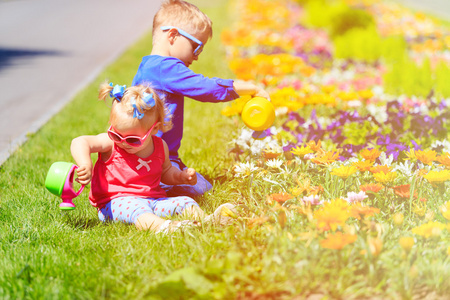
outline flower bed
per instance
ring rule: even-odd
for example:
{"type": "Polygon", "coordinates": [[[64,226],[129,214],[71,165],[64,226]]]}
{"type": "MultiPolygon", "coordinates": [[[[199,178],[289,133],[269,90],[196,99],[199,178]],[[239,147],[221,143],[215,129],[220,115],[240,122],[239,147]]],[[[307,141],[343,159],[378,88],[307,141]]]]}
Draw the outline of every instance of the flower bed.
{"type": "MultiPolygon", "coordinates": [[[[417,286],[423,284],[440,294],[450,294],[450,284],[439,279],[450,276],[450,194],[447,189],[450,178],[450,127],[449,90],[442,80],[449,78],[450,38],[448,28],[420,13],[414,13],[396,4],[382,1],[325,1],[330,5],[317,13],[319,1],[247,0],[234,3],[242,18],[221,36],[226,45],[230,67],[238,78],[262,83],[269,92],[277,113],[277,121],[267,131],[268,137],[262,140],[253,140],[250,130],[243,128],[233,142],[237,161],[229,180],[243,187],[242,196],[257,201],[258,213],[246,219],[249,227],[258,226],[275,234],[274,227],[279,228],[292,241],[303,242],[303,251],[318,251],[325,256],[337,255],[338,261],[317,262],[317,268],[353,269],[368,275],[369,285],[388,288],[395,286],[395,295],[410,297],[417,286]],[[389,264],[401,267],[405,281],[397,283],[387,282],[388,272],[398,273],[389,264]],[[426,283],[418,281],[419,275],[432,276],[426,283]],[[448,267],[433,270],[438,265],[448,267]]],[[[240,98],[221,112],[228,117],[238,116],[248,98],[240,98]]]]}

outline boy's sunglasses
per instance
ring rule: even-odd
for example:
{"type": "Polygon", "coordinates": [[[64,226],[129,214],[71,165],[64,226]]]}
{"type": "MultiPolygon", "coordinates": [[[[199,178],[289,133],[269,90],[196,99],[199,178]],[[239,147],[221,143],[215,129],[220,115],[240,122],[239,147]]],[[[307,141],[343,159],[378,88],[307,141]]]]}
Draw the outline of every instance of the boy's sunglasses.
{"type": "Polygon", "coordinates": [[[190,40],[198,44],[197,48],[194,50],[193,54],[196,56],[200,55],[203,49],[203,45],[204,46],[202,42],[188,33],[176,27],[170,26],[163,26],[161,27],[160,27],[162,31],[173,29],[175,29],[179,32],[178,33],[190,40]]]}
{"type": "Polygon", "coordinates": [[[124,141],[129,145],[133,147],[138,147],[142,145],[150,134],[158,122],[155,122],[150,129],[142,138],[137,136],[128,136],[124,138],[119,134],[114,131],[113,132],[114,128],[111,125],[107,132],[110,139],[115,143],[121,143],[124,141]]]}

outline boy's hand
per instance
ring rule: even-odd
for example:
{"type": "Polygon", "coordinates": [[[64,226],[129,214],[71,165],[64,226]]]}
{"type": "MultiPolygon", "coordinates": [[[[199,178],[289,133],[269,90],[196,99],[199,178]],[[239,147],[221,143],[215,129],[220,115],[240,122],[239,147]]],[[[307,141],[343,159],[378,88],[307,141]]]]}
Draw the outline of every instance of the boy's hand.
{"type": "Polygon", "coordinates": [[[75,180],[79,183],[83,185],[85,185],[89,184],[92,178],[92,167],[90,166],[80,166],[76,169],[77,173],[77,177],[75,180]]]}
{"type": "Polygon", "coordinates": [[[270,101],[270,96],[268,92],[263,89],[259,87],[257,87],[256,93],[252,96],[255,97],[261,97],[265,98],[270,101]]]}
{"type": "Polygon", "coordinates": [[[184,170],[183,169],[181,176],[182,181],[186,184],[195,185],[197,182],[197,178],[196,171],[192,168],[188,168],[184,170]]]}

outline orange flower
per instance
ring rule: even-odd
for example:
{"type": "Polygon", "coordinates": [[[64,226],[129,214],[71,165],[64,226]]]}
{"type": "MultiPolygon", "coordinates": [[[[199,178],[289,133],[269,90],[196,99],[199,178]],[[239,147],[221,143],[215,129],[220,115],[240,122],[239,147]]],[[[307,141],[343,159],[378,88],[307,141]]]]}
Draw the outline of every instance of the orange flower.
{"type": "Polygon", "coordinates": [[[338,226],[343,226],[348,218],[350,217],[349,209],[349,205],[345,200],[341,199],[336,199],[330,202],[326,202],[323,207],[314,212],[314,219],[318,220],[317,227],[324,231],[331,230],[335,231],[338,226]]]}
{"type": "MultiPolygon", "coordinates": [[[[406,184],[406,185],[395,186],[393,187],[394,193],[400,197],[401,198],[409,199],[410,197],[410,184],[406,184]]],[[[414,193],[413,197],[416,198],[418,197],[417,191],[414,191],[414,193]]]]}
{"type": "Polygon", "coordinates": [[[375,173],[383,172],[386,173],[390,172],[392,169],[393,168],[385,165],[380,165],[370,168],[370,172],[375,173]]]}
{"type": "Polygon", "coordinates": [[[350,206],[350,212],[351,216],[359,220],[362,218],[367,217],[373,216],[373,215],[378,213],[381,211],[377,208],[368,206],[364,206],[360,203],[356,203],[350,206]]]}
{"type": "Polygon", "coordinates": [[[366,192],[371,192],[376,193],[380,191],[383,187],[381,184],[375,183],[377,184],[368,184],[362,185],[360,186],[360,190],[366,192]]]}
{"type": "Polygon", "coordinates": [[[320,150],[318,149],[321,149],[321,140],[319,140],[316,144],[316,142],[312,140],[307,143],[307,146],[311,148],[312,150],[316,152],[320,150]]]}
{"type": "Polygon", "coordinates": [[[363,161],[353,162],[352,165],[353,166],[357,167],[360,172],[369,171],[373,165],[373,161],[367,160],[363,161]]]}
{"type": "Polygon", "coordinates": [[[441,164],[445,166],[446,168],[450,169],[450,153],[445,152],[445,153],[437,157],[436,160],[437,161],[441,164]]]}
{"type": "Polygon", "coordinates": [[[311,185],[311,180],[308,178],[307,178],[302,181],[298,180],[297,181],[298,186],[291,189],[290,190],[290,191],[293,196],[297,196],[304,195],[311,193],[314,187],[312,186],[311,185]]]}
{"type": "Polygon", "coordinates": [[[269,149],[267,148],[262,151],[263,158],[264,157],[266,159],[272,159],[276,158],[282,154],[282,153],[278,151],[275,149],[269,149]]]}
{"type": "Polygon", "coordinates": [[[261,225],[267,222],[271,222],[275,221],[271,218],[267,216],[264,216],[256,218],[248,220],[247,219],[247,224],[249,228],[252,228],[256,226],[261,225]]]}
{"type": "Polygon", "coordinates": [[[357,238],[357,236],[353,234],[344,234],[340,232],[335,233],[337,234],[328,234],[327,238],[321,241],[320,240],[320,245],[324,248],[339,250],[346,246],[346,245],[351,244],[355,242],[357,238]]]}
{"type": "Polygon", "coordinates": [[[333,151],[329,151],[317,157],[312,158],[311,161],[317,164],[321,164],[326,165],[330,164],[338,159],[339,155],[338,152],[333,151]]]}
{"type": "Polygon", "coordinates": [[[426,164],[431,165],[434,160],[436,160],[436,152],[432,150],[428,150],[424,151],[420,150],[416,150],[418,151],[415,151],[415,157],[423,163],[426,164]]]}
{"type": "Polygon", "coordinates": [[[278,203],[282,204],[288,200],[293,198],[293,196],[291,194],[287,193],[276,193],[272,194],[268,197],[270,202],[270,200],[272,200],[277,202],[278,203]]]}
{"type": "Polygon", "coordinates": [[[373,148],[375,149],[364,149],[359,153],[363,158],[367,160],[374,161],[380,156],[381,152],[377,149],[373,148]]]}

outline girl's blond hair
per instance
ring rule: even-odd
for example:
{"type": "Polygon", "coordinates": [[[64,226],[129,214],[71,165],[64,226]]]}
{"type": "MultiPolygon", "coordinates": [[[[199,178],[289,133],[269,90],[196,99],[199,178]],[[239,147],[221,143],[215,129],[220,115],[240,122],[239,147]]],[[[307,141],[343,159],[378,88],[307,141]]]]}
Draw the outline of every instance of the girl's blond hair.
{"type": "MultiPolygon", "coordinates": [[[[125,88],[122,96],[117,98],[113,98],[112,103],[112,107],[110,117],[110,123],[113,124],[119,119],[123,119],[125,115],[127,120],[123,120],[121,121],[132,122],[139,124],[145,128],[151,126],[148,121],[151,117],[156,115],[156,121],[161,123],[160,131],[166,132],[172,128],[172,124],[163,100],[158,95],[151,87],[142,85],[125,88]],[[151,106],[144,102],[144,93],[151,94],[154,100],[154,106],[151,106]],[[136,108],[140,114],[143,113],[143,117],[140,119],[134,117],[136,113],[136,108]]],[[[111,91],[115,88],[106,82],[100,85],[98,100],[105,101],[108,96],[111,96],[111,91]]]]}
{"type": "Polygon", "coordinates": [[[182,0],[165,0],[154,17],[153,22],[153,45],[158,40],[155,38],[161,34],[160,26],[172,26],[177,27],[187,32],[192,35],[206,33],[208,38],[212,38],[212,22],[208,16],[202,12],[194,5],[182,0]]]}

